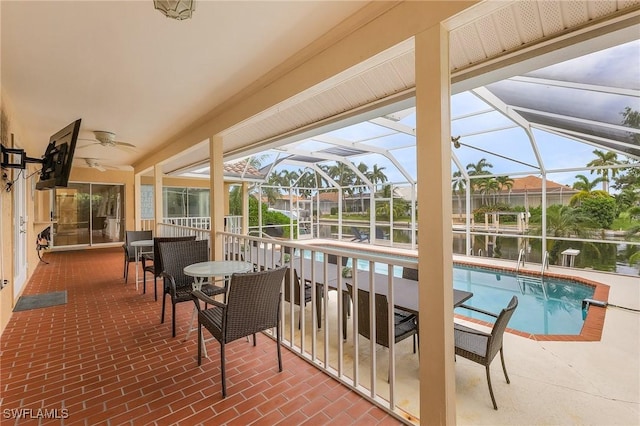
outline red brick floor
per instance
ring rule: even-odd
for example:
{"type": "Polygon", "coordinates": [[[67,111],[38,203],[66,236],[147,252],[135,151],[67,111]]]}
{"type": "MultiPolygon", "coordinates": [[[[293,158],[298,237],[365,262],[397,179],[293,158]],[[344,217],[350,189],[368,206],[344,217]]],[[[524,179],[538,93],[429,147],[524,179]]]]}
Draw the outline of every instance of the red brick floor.
{"type": "Polygon", "coordinates": [[[161,302],[154,302],[152,292],[145,295],[135,291],[134,263],[131,267],[129,283],[125,285],[122,276],[122,250],[117,248],[45,253],[48,265],[40,264],[24,291],[25,295],[67,290],[68,303],[63,305],[14,313],[1,338],[0,367],[0,424],[54,424],[77,425],[153,424],[162,425],[176,424],[247,425],[399,424],[399,421],[287,350],[283,350],[283,372],[278,373],[275,343],[267,337],[259,334],[256,348],[243,339],[229,344],[227,354],[227,399],[221,398],[219,346],[214,340],[208,343],[209,359],[204,358],[201,368],[196,363],[197,342],[194,333],[184,342],[193,305],[186,302],[177,306],[177,338],[171,338],[170,302],[165,323],[160,325],[161,302]],[[18,413],[27,419],[13,420],[18,413]]]}

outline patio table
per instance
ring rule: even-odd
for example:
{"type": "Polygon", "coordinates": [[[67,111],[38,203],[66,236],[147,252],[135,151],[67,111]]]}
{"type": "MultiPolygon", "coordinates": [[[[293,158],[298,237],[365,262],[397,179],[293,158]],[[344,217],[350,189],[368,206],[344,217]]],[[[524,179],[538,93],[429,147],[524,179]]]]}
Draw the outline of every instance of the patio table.
{"type": "MultiPolygon", "coordinates": [[[[353,285],[357,282],[357,288],[370,292],[370,280],[372,276],[375,294],[381,294],[388,297],[388,285],[389,275],[377,273],[372,274],[368,270],[356,270],[356,277],[342,277],[341,287],[343,298],[343,331],[346,338],[346,318],[349,311],[349,304],[351,297],[348,292],[347,283],[353,285]]],[[[328,264],[325,278],[324,261],[305,259],[295,257],[292,262],[300,277],[307,283],[312,283],[312,265],[315,269],[315,281],[318,286],[327,285],[329,290],[338,290],[338,275],[342,272],[342,267],[334,264],[328,264]]],[[[418,281],[393,276],[393,283],[394,295],[393,299],[395,307],[415,314],[419,313],[418,286],[418,281]]],[[[473,296],[473,292],[453,289],[453,307],[458,307],[473,296]]],[[[321,302],[317,299],[316,309],[320,310],[322,306],[321,302]]]]}
{"type": "MultiPolygon", "coordinates": [[[[348,305],[351,297],[346,286],[346,282],[353,286],[357,281],[357,288],[365,291],[370,292],[370,279],[373,275],[374,292],[388,297],[389,293],[389,278],[386,274],[374,273],[372,274],[368,271],[358,270],[356,279],[350,278],[343,278],[342,292],[343,296],[343,336],[346,340],[347,317],[348,305]]],[[[419,313],[418,281],[394,276],[393,281],[394,294],[393,292],[394,307],[418,315],[419,313]]],[[[473,292],[453,289],[453,308],[458,307],[473,296],[473,292]]]]}

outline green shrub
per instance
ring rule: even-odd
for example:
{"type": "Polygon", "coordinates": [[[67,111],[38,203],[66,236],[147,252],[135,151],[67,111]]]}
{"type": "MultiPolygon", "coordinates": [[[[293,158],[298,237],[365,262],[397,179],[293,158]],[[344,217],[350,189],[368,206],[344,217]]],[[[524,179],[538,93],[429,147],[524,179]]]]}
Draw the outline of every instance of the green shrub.
{"type": "Polygon", "coordinates": [[[584,198],[580,208],[584,214],[588,216],[602,228],[609,229],[611,225],[616,217],[616,202],[614,198],[609,196],[606,197],[602,196],[593,196],[584,198]]]}

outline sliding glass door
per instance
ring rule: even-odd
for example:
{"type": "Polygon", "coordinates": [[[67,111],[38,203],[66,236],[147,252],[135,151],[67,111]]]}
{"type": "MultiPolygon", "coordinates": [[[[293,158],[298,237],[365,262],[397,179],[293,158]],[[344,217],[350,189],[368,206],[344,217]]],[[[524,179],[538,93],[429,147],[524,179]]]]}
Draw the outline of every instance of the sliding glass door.
{"type": "Polygon", "coordinates": [[[95,245],[105,243],[122,242],[124,238],[124,185],[77,183],[70,183],[67,188],[55,188],[54,210],[54,226],[52,243],[54,247],[95,245]]]}

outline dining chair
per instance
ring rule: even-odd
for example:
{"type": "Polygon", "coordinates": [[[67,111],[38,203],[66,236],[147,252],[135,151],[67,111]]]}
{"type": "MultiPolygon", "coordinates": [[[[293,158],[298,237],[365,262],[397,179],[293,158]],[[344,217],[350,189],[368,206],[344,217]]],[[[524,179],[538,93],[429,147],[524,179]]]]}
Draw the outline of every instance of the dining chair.
{"type": "Polygon", "coordinates": [[[146,230],[144,231],[125,231],[125,241],[123,245],[124,255],[124,269],[123,276],[126,283],[128,280],[128,276],[129,264],[136,261],[136,248],[130,244],[135,241],[150,240],[152,239],[152,230],[146,230]]]}
{"type": "Polygon", "coordinates": [[[154,300],[157,300],[157,279],[163,271],[163,267],[162,260],[159,255],[159,250],[158,245],[161,243],[175,241],[192,241],[196,239],[195,235],[190,236],[172,237],[153,237],[153,252],[142,254],[143,278],[143,294],[146,294],[146,274],[149,273],[153,274],[154,282],[154,300]]]}
{"type": "MultiPolygon", "coordinates": [[[[416,346],[418,334],[418,323],[416,315],[410,313],[406,311],[394,308],[394,331],[393,342],[397,343],[409,337],[413,337],[413,352],[416,353],[416,346]]],[[[375,329],[376,343],[380,345],[388,348],[390,343],[389,326],[389,304],[386,295],[375,293],[375,329]]],[[[357,315],[358,333],[367,339],[371,339],[370,306],[370,293],[362,289],[358,289],[357,305],[358,309],[357,315]]],[[[347,290],[350,295],[353,295],[353,286],[347,282],[347,290]]]]}
{"type": "MultiPolygon", "coordinates": [[[[293,267],[293,282],[291,278],[292,273],[290,268],[287,268],[284,280],[284,301],[291,303],[292,298],[291,293],[293,290],[293,301],[294,305],[301,306],[301,281],[296,269],[293,267]]],[[[304,308],[301,307],[299,317],[298,328],[301,329],[301,317],[303,314],[307,304],[312,301],[312,296],[313,286],[309,283],[305,281],[304,290],[304,308]]],[[[321,305],[320,301],[322,297],[322,290],[321,286],[316,286],[316,299],[319,303],[316,303],[317,327],[320,328],[321,324],[321,312],[319,308],[321,305]]]]}
{"type": "Polygon", "coordinates": [[[402,278],[418,281],[419,280],[418,269],[407,267],[403,267],[402,276],[402,278]]]}
{"type": "Polygon", "coordinates": [[[518,304],[517,296],[513,296],[507,306],[498,315],[484,310],[463,304],[459,307],[471,310],[496,318],[495,322],[490,333],[483,332],[460,324],[454,323],[455,354],[485,366],[488,385],[494,409],[497,410],[497,406],[492,388],[490,374],[490,364],[498,352],[500,352],[501,362],[506,381],[509,385],[510,381],[505,366],[503,351],[503,337],[506,327],[518,304]]]}
{"type": "MultiPolygon", "coordinates": [[[[192,300],[191,293],[193,289],[194,278],[184,274],[184,268],[189,265],[209,260],[208,240],[193,240],[191,241],[180,241],[162,242],[158,244],[158,249],[163,270],[160,275],[163,279],[164,285],[162,304],[161,323],[164,323],[166,296],[170,296],[172,307],[172,336],[176,337],[176,304],[192,300]]],[[[201,292],[209,296],[213,296],[217,294],[223,294],[226,288],[206,282],[202,284],[201,292]]]]}
{"type": "Polygon", "coordinates": [[[281,345],[281,289],[284,277],[288,267],[284,266],[278,268],[255,272],[232,274],[228,290],[226,304],[215,300],[204,293],[196,290],[192,292],[192,297],[198,311],[198,365],[201,365],[203,338],[202,329],[203,325],[220,344],[221,375],[222,385],[222,397],[226,396],[225,346],[229,343],[253,334],[253,345],[256,346],[256,333],[276,327],[276,342],[278,361],[278,370],[282,372],[281,345]],[[201,309],[200,300],[212,307],[201,309]]]}

